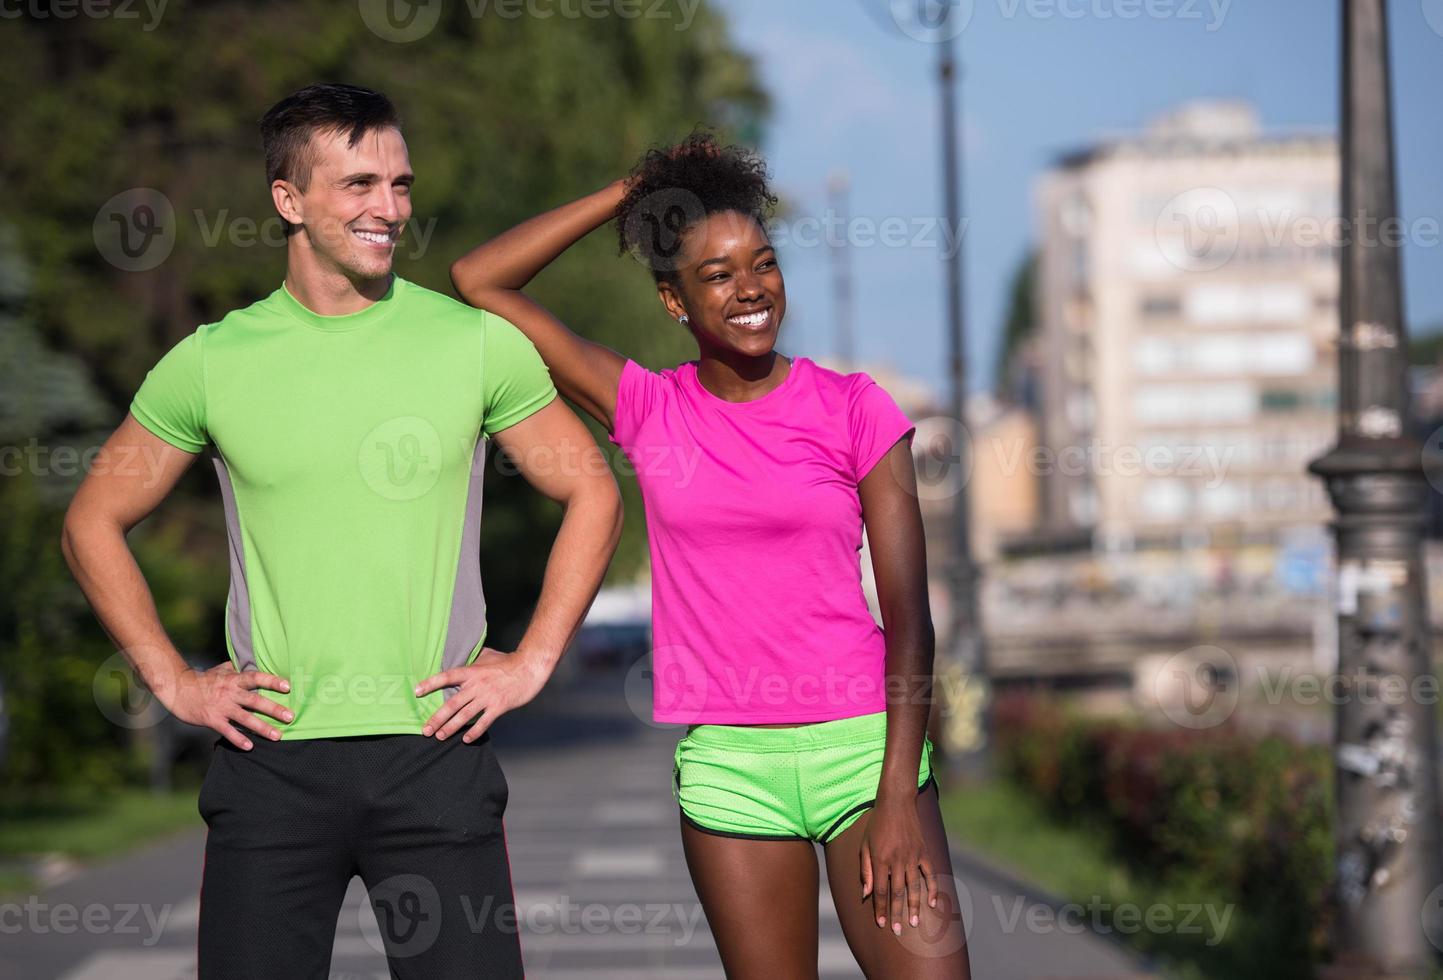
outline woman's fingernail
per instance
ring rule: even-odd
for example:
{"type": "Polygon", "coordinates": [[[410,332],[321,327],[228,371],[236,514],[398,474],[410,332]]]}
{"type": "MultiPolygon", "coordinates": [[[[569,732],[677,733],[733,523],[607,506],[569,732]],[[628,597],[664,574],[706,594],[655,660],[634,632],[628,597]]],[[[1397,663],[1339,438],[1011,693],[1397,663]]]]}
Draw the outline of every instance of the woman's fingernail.
{"type": "Polygon", "coordinates": [[[885,927],[885,918],[881,917],[877,917],[877,923],[879,927],[885,927]]]}
{"type": "Polygon", "coordinates": [[[895,935],[900,936],[902,931],[901,922],[894,922],[892,928],[895,935]]]}
{"type": "Polygon", "coordinates": [[[432,733],[432,729],[429,727],[425,727],[423,730],[423,735],[428,736],[432,733]]]}
{"type": "Polygon", "coordinates": [[[914,914],[911,918],[911,925],[916,928],[919,924],[919,917],[914,914]]]}

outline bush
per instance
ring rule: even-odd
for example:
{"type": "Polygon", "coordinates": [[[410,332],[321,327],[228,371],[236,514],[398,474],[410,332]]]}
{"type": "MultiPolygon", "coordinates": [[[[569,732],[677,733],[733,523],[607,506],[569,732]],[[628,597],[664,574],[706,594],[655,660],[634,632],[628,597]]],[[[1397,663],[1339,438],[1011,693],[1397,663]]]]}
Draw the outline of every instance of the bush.
{"type": "Polygon", "coordinates": [[[1100,827],[1120,861],[1159,884],[1160,891],[1212,896],[1236,904],[1238,913],[1218,954],[1240,975],[1307,978],[1326,953],[1329,930],[1333,815],[1331,765],[1327,748],[1298,745],[1280,737],[1252,738],[1230,724],[1201,730],[1150,727],[1137,720],[1083,718],[1057,699],[1028,693],[999,696],[994,710],[999,769],[1040,801],[1056,818],[1100,827]]]}

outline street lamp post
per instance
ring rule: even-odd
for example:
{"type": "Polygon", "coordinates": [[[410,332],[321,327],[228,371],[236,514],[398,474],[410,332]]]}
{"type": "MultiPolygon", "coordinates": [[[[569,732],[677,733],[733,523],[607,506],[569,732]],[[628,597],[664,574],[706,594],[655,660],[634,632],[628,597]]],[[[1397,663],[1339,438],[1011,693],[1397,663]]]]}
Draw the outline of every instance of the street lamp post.
{"type": "Polygon", "coordinates": [[[843,371],[855,371],[855,334],[853,312],[853,281],[850,251],[850,177],[844,170],[832,174],[827,183],[828,201],[835,220],[842,230],[842,239],[830,241],[829,246],[832,262],[833,284],[835,303],[835,354],[843,371]]]}
{"type": "Polygon", "coordinates": [[[1342,212],[1350,231],[1341,249],[1338,443],[1308,467],[1324,480],[1338,515],[1334,523],[1338,571],[1339,675],[1334,762],[1336,811],[1336,975],[1353,977],[1410,974],[1427,969],[1437,953],[1429,942],[1439,882],[1437,748],[1433,698],[1420,697],[1420,684],[1431,677],[1431,642],[1421,545],[1428,495],[1422,446],[1408,435],[1409,396],[1398,243],[1386,239],[1397,223],[1385,0],[1343,0],[1342,147],[1342,212]]]}
{"type": "Polygon", "coordinates": [[[940,31],[938,74],[941,90],[941,137],[945,219],[949,237],[956,243],[952,254],[945,256],[951,415],[956,427],[950,462],[957,467],[958,476],[951,517],[952,559],[949,580],[951,630],[944,647],[946,656],[937,674],[943,685],[942,752],[951,767],[985,776],[990,765],[991,709],[992,702],[978,600],[980,577],[971,549],[968,479],[971,467],[963,455],[971,451],[970,439],[965,438],[967,387],[961,208],[962,178],[958,133],[958,77],[951,19],[958,14],[955,2],[942,2],[940,20],[929,8],[929,0],[921,0],[920,17],[940,31]]]}

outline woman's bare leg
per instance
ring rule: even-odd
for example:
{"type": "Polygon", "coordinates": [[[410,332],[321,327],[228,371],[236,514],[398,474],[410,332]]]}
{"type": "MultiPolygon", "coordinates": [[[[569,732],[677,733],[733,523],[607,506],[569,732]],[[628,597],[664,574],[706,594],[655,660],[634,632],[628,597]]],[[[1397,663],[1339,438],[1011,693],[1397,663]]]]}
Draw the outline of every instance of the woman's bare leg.
{"type": "Polygon", "coordinates": [[[683,820],[681,830],[685,855],[699,897],[719,950],[728,980],[814,980],[817,976],[819,883],[815,845],[809,841],[765,841],[719,836],[695,829],[683,820]]]}
{"type": "MultiPolygon", "coordinates": [[[[868,810],[842,834],[825,844],[829,884],[846,940],[867,977],[879,980],[905,976],[909,980],[971,980],[964,925],[935,783],[917,796],[918,813],[931,864],[938,876],[938,905],[931,909],[923,896],[918,927],[903,923],[901,937],[877,925],[872,897],[863,900],[860,849],[861,840],[873,811],[868,810]]],[[[885,894],[886,880],[875,884],[885,894]]]]}

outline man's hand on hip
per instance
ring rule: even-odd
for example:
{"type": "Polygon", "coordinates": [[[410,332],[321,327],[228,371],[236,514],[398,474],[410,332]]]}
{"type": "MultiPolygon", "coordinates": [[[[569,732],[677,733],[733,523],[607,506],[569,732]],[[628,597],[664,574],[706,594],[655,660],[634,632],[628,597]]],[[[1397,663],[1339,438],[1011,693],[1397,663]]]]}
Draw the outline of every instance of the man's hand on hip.
{"type": "Polygon", "coordinates": [[[441,672],[423,680],[415,689],[417,697],[424,696],[444,687],[455,686],[459,688],[426,723],[421,734],[444,739],[474,721],[462,739],[468,743],[477,740],[501,714],[527,703],[539,693],[549,675],[544,659],[531,657],[522,652],[510,653],[484,648],[471,664],[441,672]]]}

